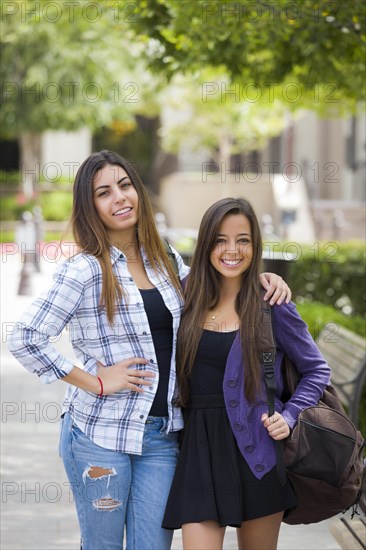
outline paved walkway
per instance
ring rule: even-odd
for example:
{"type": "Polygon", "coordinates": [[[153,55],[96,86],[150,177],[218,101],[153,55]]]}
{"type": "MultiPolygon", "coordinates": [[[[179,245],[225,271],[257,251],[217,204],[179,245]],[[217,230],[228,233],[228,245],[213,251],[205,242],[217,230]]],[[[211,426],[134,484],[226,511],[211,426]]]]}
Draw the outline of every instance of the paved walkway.
{"type": "MultiPolygon", "coordinates": [[[[13,323],[33,298],[49,284],[55,264],[52,260],[42,262],[42,273],[32,276],[32,296],[17,296],[20,268],[19,255],[4,255],[0,256],[1,268],[1,318],[2,322],[1,363],[1,389],[2,411],[1,433],[2,501],[1,541],[0,546],[1,550],[79,550],[79,531],[72,496],[58,453],[58,421],[65,385],[61,382],[45,386],[33,375],[24,370],[10,354],[6,347],[6,339],[13,323]]],[[[311,526],[282,526],[278,550],[336,550],[340,548],[329,532],[329,521],[311,526]]],[[[236,549],[235,529],[228,528],[224,549],[236,549]]],[[[72,355],[67,333],[54,344],[66,354],[72,355]]],[[[182,549],[181,534],[178,530],[174,537],[173,550],[182,549]]]]}

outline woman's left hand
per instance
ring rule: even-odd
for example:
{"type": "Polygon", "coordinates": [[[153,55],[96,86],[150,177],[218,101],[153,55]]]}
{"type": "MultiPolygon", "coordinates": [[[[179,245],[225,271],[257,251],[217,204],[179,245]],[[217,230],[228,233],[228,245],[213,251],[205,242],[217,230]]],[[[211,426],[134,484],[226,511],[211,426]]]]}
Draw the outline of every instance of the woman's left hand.
{"type": "Polygon", "coordinates": [[[274,415],[270,416],[266,413],[262,415],[261,420],[264,426],[267,430],[270,436],[275,440],[281,440],[287,438],[290,434],[290,429],[287,423],[281,414],[275,411],[274,415]]]}
{"type": "Polygon", "coordinates": [[[260,276],[260,281],[262,285],[267,291],[264,297],[265,302],[270,298],[270,305],[278,304],[279,305],[284,301],[289,304],[292,294],[290,289],[284,280],[279,276],[273,273],[262,273],[260,276]]]}

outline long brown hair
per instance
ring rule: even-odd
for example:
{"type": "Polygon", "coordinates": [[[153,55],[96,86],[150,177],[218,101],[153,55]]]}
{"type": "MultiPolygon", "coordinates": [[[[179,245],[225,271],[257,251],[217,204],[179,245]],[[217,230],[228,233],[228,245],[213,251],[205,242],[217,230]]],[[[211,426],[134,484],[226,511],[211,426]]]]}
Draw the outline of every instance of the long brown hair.
{"type": "Polygon", "coordinates": [[[156,227],[153,211],[148,195],[137,173],[129,162],[114,152],[105,150],[91,154],[83,163],[77,171],[73,189],[73,205],[70,223],[75,242],[81,250],[94,256],[99,260],[102,271],[102,289],[100,305],[105,307],[109,323],[113,324],[116,303],[122,299],[123,291],[113,271],[110,254],[110,248],[111,244],[106,230],[95,208],[93,197],[93,181],[97,172],[107,165],[120,166],[128,175],[138,194],[138,244],[144,247],[148,260],[156,271],[167,272],[169,277],[177,292],[181,294],[181,285],[169,259],[156,227]]]}
{"type": "Polygon", "coordinates": [[[207,311],[217,305],[220,295],[220,275],[211,264],[210,255],[215,245],[220,226],[226,216],[234,214],[242,214],[248,219],[251,229],[251,237],[253,248],[253,257],[250,266],[242,275],[242,283],[235,302],[235,308],[240,320],[240,333],[243,355],[245,359],[245,395],[250,401],[254,401],[260,387],[261,372],[256,343],[256,327],[258,328],[260,305],[259,293],[260,289],[259,276],[261,270],[262,242],[259,224],[251,204],[245,199],[226,198],[214,203],[205,213],[201,222],[197,242],[185,288],[185,304],[178,334],[177,353],[177,372],[179,387],[179,394],[178,401],[181,406],[187,406],[189,402],[189,380],[202,332],[203,321],[207,311]]]}

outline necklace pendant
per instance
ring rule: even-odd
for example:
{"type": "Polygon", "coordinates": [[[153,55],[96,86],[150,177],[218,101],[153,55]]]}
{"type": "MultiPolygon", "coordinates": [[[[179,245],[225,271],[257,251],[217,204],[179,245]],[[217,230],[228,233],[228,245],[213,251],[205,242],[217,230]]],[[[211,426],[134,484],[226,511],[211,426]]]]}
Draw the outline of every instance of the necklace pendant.
{"type": "Polygon", "coordinates": [[[213,320],[215,320],[216,316],[212,315],[211,318],[213,320]]]}

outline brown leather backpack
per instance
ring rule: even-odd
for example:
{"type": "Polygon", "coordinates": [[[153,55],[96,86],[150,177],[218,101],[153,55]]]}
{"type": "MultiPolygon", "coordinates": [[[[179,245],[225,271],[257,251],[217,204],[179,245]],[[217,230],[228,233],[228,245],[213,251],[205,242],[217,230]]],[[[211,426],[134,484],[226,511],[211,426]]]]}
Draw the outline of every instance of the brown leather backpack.
{"type": "MultiPolygon", "coordinates": [[[[290,524],[305,524],[316,523],[334,516],[353,506],[356,508],[361,495],[363,471],[363,453],[364,441],[362,435],[348,417],[333,387],[328,385],[317,405],[305,409],[300,413],[297,424],[288,438],[284,441],[276,441],[277,471],[280,482],[284,483],[286,473],[296,493],[298,502],[296,507],[285,512],[283,522],[290,524]]],[[[276,349],[272,327],[272,316],[271,307],[264,301],[261,307],[262,315],[262,329],[260,337],[261,359],[267,391],[267,396],[270,415],[274,414],[275,381],[274,368],[276,349]]],[[[285,388],[282,399],[285,403],[293,393],[300,378],[295,365],[286,355],[282,367],[285,388]]]]}

